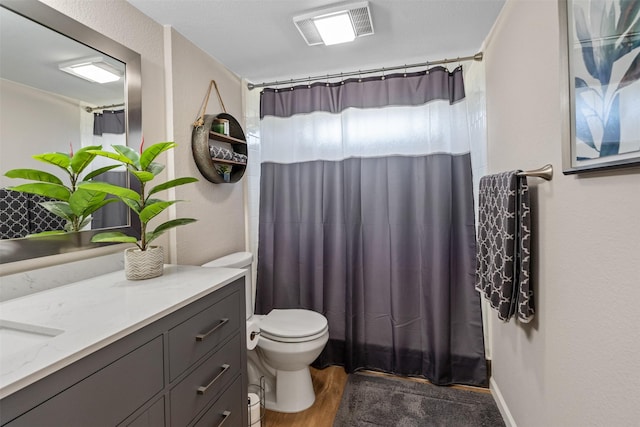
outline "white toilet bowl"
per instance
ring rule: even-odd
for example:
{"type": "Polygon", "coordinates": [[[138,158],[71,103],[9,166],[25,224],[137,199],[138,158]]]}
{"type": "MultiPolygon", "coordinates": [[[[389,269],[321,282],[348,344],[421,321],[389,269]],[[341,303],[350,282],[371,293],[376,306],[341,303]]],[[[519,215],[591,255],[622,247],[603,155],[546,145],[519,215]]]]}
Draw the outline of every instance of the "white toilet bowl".
{"type": "Polygon", "coordinates": [[[298,412],[306,409],[314,403],[315,395],[308,366],[319,356],[327,342],[329,334],[326,318],[320,314],[309,310],[293,310],[272,310],[267,316],[261,316],[259,323],[261,333],[257,347],[254,351],[261,362],[262,368],[252,372],[264,374],[266,370],[270,375],[265,376],[266,400],[265,405],[268,409],[281,412],[298,412]]]}
{"type": "Polygon", "coordinates": [[[307,409],[315,402],[315,395],[308,366],[320,355],[328,340],[329,335],[327,319],[321,314],[310,310],[292,309],[275,309],[266,315],[254,315],[254,305],[255,289],[252,290],[250,272],[252,257],[250,253],[244,252],[230,255],[205,264],[206,267],[230,267],[247,269],[247,320],[251,319],[261,329],[256,349],[248,351],[248,367],[249,383],[258,384],[261,376],[265,378],[265,405],[268,410],[292,413],[307,409]]]}

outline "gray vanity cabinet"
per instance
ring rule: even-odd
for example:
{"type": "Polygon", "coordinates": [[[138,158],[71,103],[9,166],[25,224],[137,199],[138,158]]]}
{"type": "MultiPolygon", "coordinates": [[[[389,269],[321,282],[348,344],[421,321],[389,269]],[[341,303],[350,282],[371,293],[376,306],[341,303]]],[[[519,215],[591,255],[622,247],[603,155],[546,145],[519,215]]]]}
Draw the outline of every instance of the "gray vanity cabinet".
{"type": "Polygon", "coordinates": [[[157,401],[148,409],[141,414],[137,416],[134,420],[126,425],[129,427],[148,427],[165,426],[164,396],[157,401]]]}
{"type": "Polygon", "coordinates": [[[136,349],[64,391],[44,402],[34,409],[29,411],[10,424],[10,426],[35,426],[58,425],[62,426],[81,425],[87,426],[92,425],[98,420],[105,425],[115,425],[145,403],[150,397],[163,389],[163,378],[162,337],[158,336],[148,343],[136,349]]]}
{"type": "Polygon", "coordinates": [[[7,397],[0,401],[0,419],[3,426],[15,427],[54,426],[122,426],[143,427],[213,425],[247,426],[246,351],[244,288],[244,277],[226,286],[149,325],[7,397]]]}

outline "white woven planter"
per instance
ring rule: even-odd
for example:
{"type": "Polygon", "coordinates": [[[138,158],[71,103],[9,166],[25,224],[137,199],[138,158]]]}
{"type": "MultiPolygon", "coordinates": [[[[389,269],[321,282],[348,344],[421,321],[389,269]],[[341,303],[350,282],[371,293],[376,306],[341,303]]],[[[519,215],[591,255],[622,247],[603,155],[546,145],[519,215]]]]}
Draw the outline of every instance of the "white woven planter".
{"type": "Polygon", "coordinates": [[[148,247],[146,251],[142,251],[137,248],[129,248],[124,251],[124,263],[126,278],[129,280],[142,280],[157,277],[163,275],[163,265],[164,259],[163,252],[163,248],[159,246],[148,247]]]}

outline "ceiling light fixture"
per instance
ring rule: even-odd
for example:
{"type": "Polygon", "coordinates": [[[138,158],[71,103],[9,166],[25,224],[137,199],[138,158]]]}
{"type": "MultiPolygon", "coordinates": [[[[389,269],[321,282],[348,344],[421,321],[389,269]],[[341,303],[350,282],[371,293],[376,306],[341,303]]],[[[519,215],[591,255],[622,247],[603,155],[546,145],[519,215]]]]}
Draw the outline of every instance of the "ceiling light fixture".
{"type": "Polygon", "coordinates": [[[328,8],[317,10],[297,16],[293,18],[294,23],[305,40],[307,44],[311,46],[321,44],[330,45],[352,41],[361,36],[370,35],[374,33],[369,6],[367,1],[357,2],[358,3],[341,4],[328,8]]]}
{"type": "Polygon", "coordinates": [[[114,67],[104,61],[102,57],[96,57],[94,58],[87,58],[63,63],[58,65],[60,70],[92,82],[103,84],[119,80],[122,76],[122,73],[114,67]]]}
{"type": "Polygon", "coordinates": [[[349,15],[346,11],[341,13],[315,18],[313,20],[314,24],[322,39],[325,45],[331,45],[354,41],[356,35],[349,15]]]}

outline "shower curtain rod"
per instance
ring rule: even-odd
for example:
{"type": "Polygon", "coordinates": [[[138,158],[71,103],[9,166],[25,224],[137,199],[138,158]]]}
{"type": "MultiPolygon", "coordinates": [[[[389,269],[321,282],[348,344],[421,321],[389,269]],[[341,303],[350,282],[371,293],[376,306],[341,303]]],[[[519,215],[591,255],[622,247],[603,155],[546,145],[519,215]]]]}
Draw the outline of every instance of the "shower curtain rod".
{"type": "Polygon", "coordinates": [[[119,104],[106,105],[94,107],[85,107],[85,111],[89,113],[91,113],[96,110],[105,110],[103,109],[118,107],[126,105],[123,103],[121,103],[119,104]]]}
{"type": "Polygon", "coordinates": [[[248,90],[275,85],[290,84],[324,80],[354,76],[360,76],[366,74],[370,74],[419,67],[425,67],[472,60],[477,61],[482,61],[483,57],[483,52],[479,52],[474,55],[449,59],[446,58],[441,60],[433,61],[428,61],[424,63],[406,64],[398,66],[389,67],[385,67],[374,69],[353,71],[344,73],[334,74],[330,74],[319,76],[293,79],[281,81],[264,82],[259,84],[247,83],[248,90]]]}

